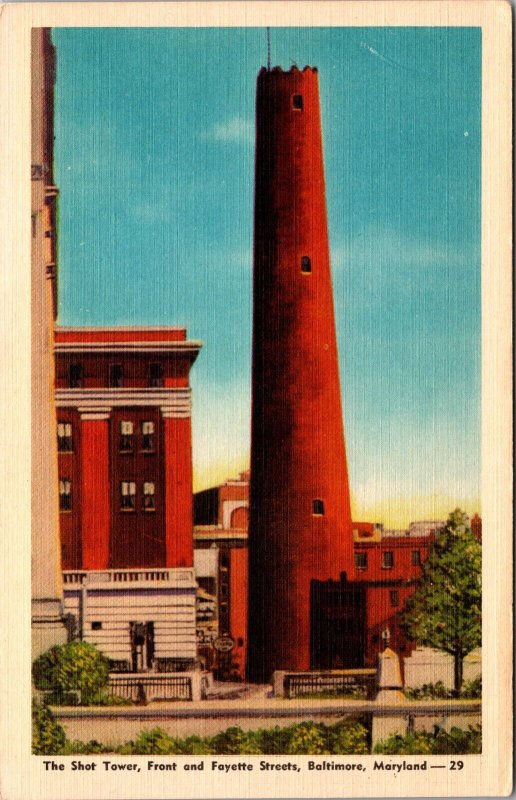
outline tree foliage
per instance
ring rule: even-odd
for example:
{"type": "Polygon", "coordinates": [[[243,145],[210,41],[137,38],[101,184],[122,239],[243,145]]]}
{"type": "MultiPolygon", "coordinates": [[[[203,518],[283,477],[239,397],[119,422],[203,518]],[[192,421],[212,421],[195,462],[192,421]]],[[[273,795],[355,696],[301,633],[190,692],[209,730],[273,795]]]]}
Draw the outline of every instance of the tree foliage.
{"type": "Polygon", "coordinates": [[[34,683],[37,689],[51,691],[52,695],[49,699],[60,703],[64,693],[79,692],[82,704],[91,704],[107,685],[109,677],[109,663],[107,658],[91,644],[81,641],[74,641],[61,646],[57,645],[41,655],[34,661],[32,671],[34,683]]]}
{"type": "Polygon", "coordinates": [[[424,564],[420,583],[414,594],[408,600],[402,615],[402,623],[408,636],[421,644],[443,650],[454,657],[454,692],[459,693],[462,683],[462,669],[464,657],[481,643],[481,547],[472,533],[468,518],[459,508],[450,514],[446,526],[438,533],[428,559],[424,564]]]}

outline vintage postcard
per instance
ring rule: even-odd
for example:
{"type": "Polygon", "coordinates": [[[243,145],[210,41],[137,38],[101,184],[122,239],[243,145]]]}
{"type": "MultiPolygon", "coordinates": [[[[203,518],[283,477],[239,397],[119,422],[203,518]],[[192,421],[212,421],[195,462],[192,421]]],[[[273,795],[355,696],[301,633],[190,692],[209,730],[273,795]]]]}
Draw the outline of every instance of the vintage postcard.
{"type": "Polygon", "coordinates": [[[1,797],[6,799],[501,796],[512,791],[511,198],[511,8],[506,2],[423,2],[64,3],[4,5],[0,14],[3,212],[2,351],[3,598],[1,797]]]}

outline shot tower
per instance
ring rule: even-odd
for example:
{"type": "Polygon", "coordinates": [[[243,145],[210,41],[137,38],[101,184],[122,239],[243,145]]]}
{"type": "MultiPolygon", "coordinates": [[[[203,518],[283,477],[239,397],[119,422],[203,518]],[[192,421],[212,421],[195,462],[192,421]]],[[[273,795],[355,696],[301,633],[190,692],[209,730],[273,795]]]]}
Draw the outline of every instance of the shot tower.
{"type": "Polygon", "coordinates": [[[341,572],[353,575],[353,546],[349,491],[343,429],[328,241],[317,68],[284,70],[262,68],[257,80],[255,180],[251,491],[249,556],[249,679],[266,682],[274,669],[304,670],[316,665],[313,655],[319,617],[310,600],[314,581],[338,580],[341,572]]]}

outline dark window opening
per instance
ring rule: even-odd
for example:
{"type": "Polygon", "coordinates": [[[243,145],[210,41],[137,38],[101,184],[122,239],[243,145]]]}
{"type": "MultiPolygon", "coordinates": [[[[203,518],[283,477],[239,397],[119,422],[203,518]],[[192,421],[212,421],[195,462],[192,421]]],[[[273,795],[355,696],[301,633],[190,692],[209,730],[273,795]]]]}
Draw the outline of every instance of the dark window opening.
{"type": "Polygon", "coordinates": [[[94,630],[101,630],[102,628],[102,622],[100,621],[93,621],[91,624],[91,629],[94,630]]]}
{"type": "Polygon", "coordinates": [[[420,566],[421,564],[421,554],[420,550],[413,550],[412,553],[412,565],[415,566],[420,566]]]}
{"type": "Polygon", "coordinates": [[[135,504],[136,486],[135,482],[122,481],[120,487],[120,509],[126,511],[135,511],[135,504]]]}
{"type": "Polygon", "coordinates": [[[152,387],[159,387],[163,386],[163,371],[161,363],[151,363],[149,366],[149,385],[152,387]]]}
{"type": "Polygon", "coordinates": [[[306,256],[302,256],[301,261],[301,269],[302,273],[307,274],[311,273],[312,269],[311,265],[311,261],[310,257],[306,256]]]}
{"type": "Polygon", "coordinates": [[[143,507],[144,511],[155,511],[155,486],[154,482],[144,482],[143,487],[143,507]]]}
{"type": "Polygon", "coordinates": [[[58,452],[72,452],[73,447],[72,436],[72,427],[71,423],[65,423],[59,422],[57,426],[58,446],[58,452]]]}
{"type": "Polygon", "coordinates": [[[398,607],[399,605],[399,592],[396,590],[391,590],[389,593],[391,607],[398,607]]]}
{"type": "Polygon", "coordinates": [[[292,105],[293,109],[298,110],[302,110],[303,108],[303,96],[299,94],[295,94],[292,98],[292,105]]]}
{"type": "Polygon", "coordinates": [[[355,565],[357,569],[363,570],[367,569],[368,563],[368,554],[364,552],[355,553],[354,560],[355,558],[355,565]]]}
{"type": "Polygon", "coordinates": [[[312,503],[312,514],[315,516],[323,516],[324,514],[324,504],[323,500],[319,499],[314,499],[312,503]]]}
{"type": "Polygon", "coordinates": [[[82,387],[83,381],[83,368],[81,364],[71,364],[69,368],[69,386],[72,388],[78,388],[82,387]]]}
{"type": "Polygon", "coordinates": [[[122,366],[118,364],[113,364],[115,365],[110,365],[109,372],[109,386],[113,388],[119,388],[122,386],[123,378],[123,371],[122,366]]]}
{"type": "Polygon", "coordinates": [[[133,452],[133,430],[134,430],[132,421],[126,421],[122,420],[120,423],[120,429],[119,452],[133,452]]]}
{"type": "Polygon", "coordinates": [[[62,512],[72,510],[72,496],[71,481],[67,479],[61,479],[59,482],[59,507],[62,512]]]}
{"type": "Polygon", "coordinates": [[[394,564],[394,557],[392,551],[384,551],[382,557],[382,568],[389,569],[393,568],[394,564]]]}
{"type": "Polygon", "coordinates": [[[142,451],[151,452],[155,450],[154,441],[154,421],[143,421],[141,428],[142,436],[142,440],[141,447],[142,451]]]}

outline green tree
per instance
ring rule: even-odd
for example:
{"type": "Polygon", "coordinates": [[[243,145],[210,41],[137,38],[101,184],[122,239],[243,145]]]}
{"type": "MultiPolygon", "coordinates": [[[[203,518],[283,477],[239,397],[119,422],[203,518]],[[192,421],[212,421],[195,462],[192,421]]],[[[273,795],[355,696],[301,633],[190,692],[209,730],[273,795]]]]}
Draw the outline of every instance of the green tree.
{"type": "Polygon", "coordinates": [[[468,518],[459,508],[450,514],[446,526],[438,533],[428,559],[423,566],[422,577],[417,589],[407,602],[401,617],[407,635],[418,643],[443,650],[454,657],[454,689],[457,697],[462,686],[464,657],[472,650],[481,644],[481,547],[472,533],[468,518]]]}
{"type": "Polygon", "coordinates": [[[91,644],[81,641],[74,641],[61,646],[55,646],[41,655],[34,661],[32,669],[34,684],[38,689],[53,692],[52,698],[58,702],[67,693],[75,691],[80,693],[80,699],[83,704],[91,704],[107,685],[109,678],[109,663],[107,658],[91,644]]]}

